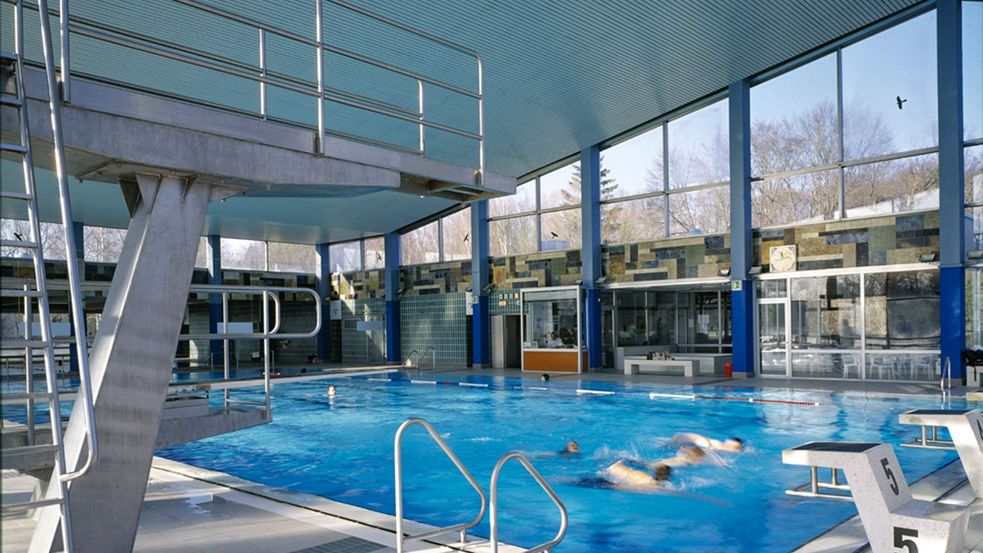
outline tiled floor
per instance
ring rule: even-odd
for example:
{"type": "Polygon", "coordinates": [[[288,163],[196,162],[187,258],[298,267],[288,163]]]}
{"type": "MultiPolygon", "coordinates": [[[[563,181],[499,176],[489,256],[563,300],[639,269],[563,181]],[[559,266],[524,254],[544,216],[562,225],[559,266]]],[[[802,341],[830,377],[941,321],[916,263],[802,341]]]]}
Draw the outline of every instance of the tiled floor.
{"type": "MultiPolygon", "coordinates": [[[[156,458],[143,506],[134,551],[141,553],[388,553],[395,552],[394,521],[393,517],[306,495],[278,491],[226,475],[156,458]]],[[[2,519],[2,553],[26,552],[35,522],[26,516],[8,517],[2,519]]],[[[27,500],[32,489],[33,480],[12,471],[3,471],[3,503],[27,500]]],[[[420,553],[440,553],[458,551],[482,552],[490,549],[485,541],[475,541],[462,548],[414,543],[407,550],[420,553]]],[[[406,529],[411,532],[419,532],[430,527],[410,522],[406,529]]],[[[502,548],[513,553],[515,548],[502,548]]]]}

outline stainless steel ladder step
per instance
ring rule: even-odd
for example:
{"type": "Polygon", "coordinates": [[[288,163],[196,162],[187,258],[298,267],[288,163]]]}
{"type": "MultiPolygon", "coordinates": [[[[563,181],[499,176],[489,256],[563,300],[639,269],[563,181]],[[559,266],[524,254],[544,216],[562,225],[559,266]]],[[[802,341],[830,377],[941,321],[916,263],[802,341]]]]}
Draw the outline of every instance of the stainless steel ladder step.
{"type": "Polygon", "coordinates": [[[0,143],[0,151],[4,151],[23,155],[27,154],[28,150],[25,146],[17,144],[7,143],[0,143]]]}
{"type": "Polygon", "coordinates": [[[29,340],[21,339],[4,339],[0,341],[0,348],[22,348],[29,347],[38,349],[47,347],[48,342],[44,340],[37,340],[33,339],[29,340]]]}
{"type": "Polygon", "coordinates": [[[27,193],[11,192],[4,191],[0,193],[0,199],[18,200],[25,201],[29,201],[33,200],[33,196],[27,193]]]}
{"type": "Polygon", "coordinates": [[[0,240],[0,246],[5,247],[34,250],[38,249],[37,243],[29,241],[19,240],[0,240]]]}
{"type": "Polygon", "coordinates": [[[51,398],[53,394],[46,392],[20,392],[16,393],[5,393],[0,396],[0,404],[7,404],[21,402],[29,399],[40,400],[47,400],[51,398]]]}
{"type": "Polygon", "coordinates": [[[0,290],[0,297],[16,297],[23,298],[28,297],[33,298],[37,298],[41,297],[40,291],[34,290],[23,290],[8,289],[4,290],[0,290]]]}
{"type": "Polygon", "coordinates": [[[5,505],[2,506],[2,513],[14,513],[23,512],[43,507],[61,505],[62,501],[60,498],[53,498],[5,505]]]}
{"type": "Polygon", "coordinates": [[[0,94],[0,105],[19,107],[23,105],[23,101],[19,98],[15,96],[4,94],[0,94]]]}

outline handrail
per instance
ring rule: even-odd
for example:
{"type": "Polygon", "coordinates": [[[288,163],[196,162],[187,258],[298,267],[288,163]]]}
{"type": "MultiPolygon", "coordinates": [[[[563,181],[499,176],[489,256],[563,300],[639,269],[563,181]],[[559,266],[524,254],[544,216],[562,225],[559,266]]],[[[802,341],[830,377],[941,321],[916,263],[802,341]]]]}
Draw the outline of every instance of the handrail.
{"type": "Polygon", "coordinates": [[[506,454],[499,459],[492,472],[490,490],[490,544],[492,553],[498,553],[499,547],[497,510],[498,482],[502,468],[510,459],[517,459],[559,510],[561,519],[559,528],[553,539],[528,549],[523,550],[523,553],[548,552],[563,540],[568,526],[568,516],[566,508],[562,501],[528,459],[521,453],[514,451],[506,454]]]}
{"type": "MultiPolygon", "coordinates": [[[[484,185],[485,150],[484,145],[484,93],[483,60],[474,50],[341,0],[315,0],[315,37],[311,38],[198,0],[170,0],[175,3],[254,29],[257,37],[258,62],[253,64],[154,37],[75,15],[69,15],[68,0],[59,0],[59,9],[47,11],[59,16],[62,48],[61,67],[62,100],[68,103],[71,77],[70,60],[68,56],[70,33],[164,58],[249,80],[258,84],[258,111],[246,110],[251,114],[267,120],[268,86],[317,98],[316,152],[323,155],[326,134],[348,137],[400,150],[408,150],[422,156],[426,156],[424,132],[426,128],[457,135],[477,142],[478,149],[477,186],[484,185]],[[326,2],[473,58],[476,71],[476,91],[328,43],[324,39],[324,12],[322,5],[326,2]],[[328,86],[324,69],[325,52],[411,79],[416,89],[417,103],[413,108],[398,106],[382,100],[328,86]],[[413,149],[396,143],[328,131],[325,124],[324,102],[331,102],[414,124],[418,129],[417,148],[413,149]],[[424,83],[477,101],[477,132],[439,123],[427,118],[424,112],[424,83]],[[266,55],[268,33],[316,49],[316,81],[309,81],[269,69],[266,55]]],[[[182,95],[166,94],[193,103],[196,99],[182,95]]],[[[77,73],[78,76],[99,80],[98,76],[77,73]]],[[[243,109],[224,106],[238,113],[243,109]]],[[[38,6],[26,6],[38,10],[38,6]]]]}
{"type": "Polygon", "coordinates": [[[457,531],[460,532],[461,544],[465,543],[467,536],[467,530],[477,525],[484,517],[487,507],[487,498],[482,488],[451,449],[435,430],[431,424],[421,418],[411,418],[402,423],[396,432],[394,439],[395,514],[396,518],[396,553],[404,553],[404,543],[409,540],[420,540],[457,531]],[[403,513],[402,460],[402,438],[407,429],[415,424],[423,427],[477,493],[480,499],[481,505],[478,515],[470,521],[456,524],[451,526],[440,528],[412,536],[405,536],[403,531],[404,521],[403,513]]]}
{"type": "Polygon", "coordinates": [[[951,357],[947,356],[946,355],[944,369],[941,373],[940,378],[940,387],[943,400],[945,400],[947,396],[951,394],[952,380],[952,368],[951,357]]]}
{"type": "MultiPolygon", "coordinates": [[[[74,231],[69,227],[72,213],[67,176],[62,124],[60,112],[61,95],[56,78],[49,12],[46,0],[38,0],[38,11],[40,18],[40,29],[50,112],[55,170],[59,196],[60,212],[65,238],[66,251],[76,252],[74,231]]],[[[78,360],[80,384],[79,396],[85,421],[87,449],[86,461],[80,469],[60,475],[59,479],[64,482],[70,482],[87,475],[98,461],[99,451],[90,375],[87,342],[81,339],[75,343],[78,360]]],[[[67,255],[72,324],[78,335],[84,334],[85,323],[82,305],[83,299],[79,281],[81,276],[77,256],[67,255]]],[[[62,55],[67,59],[67,50],[63,41],[62,55]]]]}

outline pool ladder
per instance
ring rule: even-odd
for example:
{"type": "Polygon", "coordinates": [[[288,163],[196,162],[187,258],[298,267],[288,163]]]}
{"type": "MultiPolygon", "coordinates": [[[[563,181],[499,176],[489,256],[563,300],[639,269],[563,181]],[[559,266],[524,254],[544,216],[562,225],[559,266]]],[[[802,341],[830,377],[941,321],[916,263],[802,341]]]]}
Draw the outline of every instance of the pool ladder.
{"type": "Polygon", "coordinates": [[[498,553],[499,548],[498,535],[498,483],[502,468],[513,458],[518,461],[557,507],[561,517],[560,526],[555,536],[551,540],[530,548],[522,550],[522,553],[548,553],[563,540],[568,526],[568,514],[564,504],[542,476],[525,456],[515,451],[507,453],[498,460],[492,472],[490,488],[490,511],[488,499],[484,491],[464,465],[429,422],[419,418],[412,418],[404,422],[396,432],[394,440],[395,496],[396,530],[396,553],[404,553],[406,542],[417,541],[459,531],[462,546],[466,541],[468,530],[478,524],[489,509],[490,523],[490,553],[498,553]],[[404,533],[402,458],[402,437],[409,428],[415,425],[422,426],[464,477],[475,491],[480,499],[480,508],[478,514],[471,520],[409,536],[404,533]]]}

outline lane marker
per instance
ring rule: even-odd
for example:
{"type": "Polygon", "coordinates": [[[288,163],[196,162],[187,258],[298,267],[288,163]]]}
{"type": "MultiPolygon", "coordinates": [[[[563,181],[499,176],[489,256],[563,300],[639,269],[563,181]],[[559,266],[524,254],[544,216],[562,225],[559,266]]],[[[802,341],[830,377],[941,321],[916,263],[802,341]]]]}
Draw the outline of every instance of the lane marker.
{"type": "Polygon", "coordinates": [[[412,380],[411,378],[410,383],[415,384],[419,384],[436,385],[437,383],[436,381],[420,380],[412,380]]]}
{"type": "Polygon", "coordinates": [[[590,389],[577,389],[576,392],[578,394],[584,394],[601,395],[606,396],[616,394],[612,391],[588,390],[590,389]]]}
{"type": "Polygon", "coordinates": [[[549,388],[543,387],[531,387],[533,386],[526,387],[518,386],[514,388],[517,389],[525,389],[532,390],[545,391],[549,391],[549,388]]]}
{"type": "Polygon", "coordinates": [[[459,386],[468,387],[472,387],[487,388],[490,386],[487,384],[473,383],[463,382],[459,382],[458,384],[459,386]]]}
{"type": "Polygon", "coordinates": [[[697,398],[697,396],[693,395],[676,394],[664,393],[653,393],[648,394],[650,399],[664,398],[679,399],[684,399],[693,400],[697,398]]]}
{"type": "Polygon", "coordinates": [[[366,380],[370,381],[381,382],[391,382],[391,379],[385,378],[369,378],[366,380]]]}

